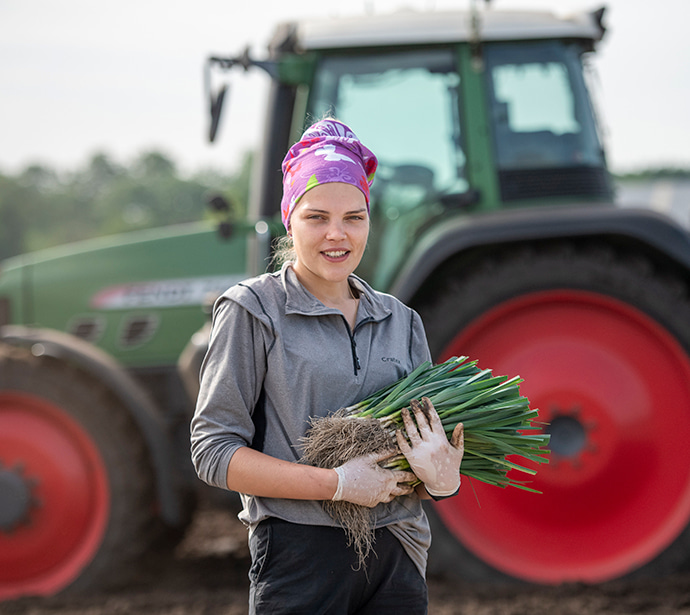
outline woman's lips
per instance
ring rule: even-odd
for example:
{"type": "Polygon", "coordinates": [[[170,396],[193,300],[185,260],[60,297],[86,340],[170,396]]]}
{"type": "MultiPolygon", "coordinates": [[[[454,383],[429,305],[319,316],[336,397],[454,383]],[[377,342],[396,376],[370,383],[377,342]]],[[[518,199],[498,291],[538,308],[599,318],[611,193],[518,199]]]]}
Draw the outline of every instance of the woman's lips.
{"type": "Polygon", "coordinates": [[[333,261],[340,261],[346,259],[350,252],[349,250],[345,250],[341,249],[342,250],[332,250],[322,251],[322,253],[328,260],[333,261]]]}

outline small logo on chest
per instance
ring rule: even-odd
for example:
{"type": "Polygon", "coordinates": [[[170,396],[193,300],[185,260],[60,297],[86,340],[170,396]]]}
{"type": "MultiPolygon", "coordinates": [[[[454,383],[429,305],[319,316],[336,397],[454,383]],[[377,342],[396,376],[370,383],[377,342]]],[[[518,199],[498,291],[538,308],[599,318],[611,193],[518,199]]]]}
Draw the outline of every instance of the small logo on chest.
{"type": "Polygon", "coordinates": [[[385,362],[391,362],[396,364],[401,365],[401,361],[394,357],[382,357],[382,361],[385,362]]]}

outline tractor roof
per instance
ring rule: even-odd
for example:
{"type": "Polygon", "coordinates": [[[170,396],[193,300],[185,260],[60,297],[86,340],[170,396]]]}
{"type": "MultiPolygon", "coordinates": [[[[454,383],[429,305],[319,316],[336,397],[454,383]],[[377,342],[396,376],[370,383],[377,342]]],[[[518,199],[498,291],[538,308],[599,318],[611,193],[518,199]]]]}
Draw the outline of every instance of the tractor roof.
{"type": "MultiPolygon", "coordinates": [[[[284,45],[289,35],[291,46],[297,50],[315,50],[319,49],[463,42],[472,40],[471,13],[467,11],[422,11],[404,10],[392,13],[317,20],[286,24],[278,30],[271,46],[275,48],[284,45]]],[[[558,38],[588,39],[594,42],[601,40],[605,29],[601,24],[602,11],[577,13],[563,18],[549,12],[521,11],[501,11],[487,10],[479,13],[481,39],[489,41],[558,38]]]]}

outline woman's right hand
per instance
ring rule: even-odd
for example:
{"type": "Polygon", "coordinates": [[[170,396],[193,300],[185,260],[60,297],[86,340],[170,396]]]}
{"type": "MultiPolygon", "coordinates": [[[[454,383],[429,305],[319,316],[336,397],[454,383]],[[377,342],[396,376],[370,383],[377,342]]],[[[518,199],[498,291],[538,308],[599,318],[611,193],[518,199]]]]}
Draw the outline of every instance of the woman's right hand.
{"type": "Polygon", "coordinates": [[[389,458],[396,451],[387,451],[382,453],[374,453],[352,459],[334,469],[338,475],[338,484],[336,492],[332,499],[336,501],[343,500],[371,508],[381,503],[392,501],[395,497],[411,493],[413,489],[408,483],[416,480],[415,475],[411,472],[384,469],[379,466],[379,462],[389,458]]]}

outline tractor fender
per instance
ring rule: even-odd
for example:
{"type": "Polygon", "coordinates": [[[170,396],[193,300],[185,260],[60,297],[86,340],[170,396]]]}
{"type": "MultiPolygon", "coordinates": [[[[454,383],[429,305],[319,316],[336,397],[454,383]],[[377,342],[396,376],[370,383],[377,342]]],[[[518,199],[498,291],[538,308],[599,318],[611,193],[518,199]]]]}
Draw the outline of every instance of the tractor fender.
{"type": "Polygon", "coordinates": [[[134,379],[118,362],[105,352],[89,343],[66,333],[50,329],[10,325],[0,328],[0,342],[28,348],[37,356],[48,356],[60,361],[68,362],[80,370],[96,379],[113,393],[129,413],[143,436],[152,461],[160,510],[160,516],[165,524],[174,527],[183,522],[183,509],[180,497],[180,490],[174,475],[173,449],[163,420],[158,409],[148,395],[134,379]]]}
{"type": "Polygon", "coordinates": [[[622,237],[645,245],[668,258],[686,271],[690,271],[690,234],[668,217],[647,209],[626,209],[614,207],[573,206],[566,208],[532,208],[444,220],[443,224],[430,229],[418,241],[410,257],[395,279],[389,291],[404,302],[409,302],[424,283],[440,265],[455,255],[472,249],[514,243],[554,239],[597,237],[622,237]]]}

